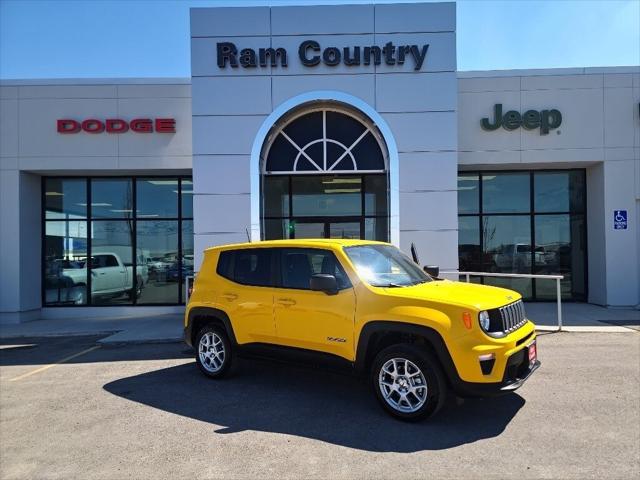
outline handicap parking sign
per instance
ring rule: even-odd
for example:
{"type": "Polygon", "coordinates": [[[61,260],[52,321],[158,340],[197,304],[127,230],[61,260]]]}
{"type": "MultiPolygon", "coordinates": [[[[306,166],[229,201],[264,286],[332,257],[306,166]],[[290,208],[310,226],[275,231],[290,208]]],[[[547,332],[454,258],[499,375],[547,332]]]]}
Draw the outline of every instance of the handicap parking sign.
{"type": "Polygon", "coordinates": [[[619,229],[627,229],[628,222],[627,219],[627,210],[614,210],[614,229],[618,230],[619,229]]]}

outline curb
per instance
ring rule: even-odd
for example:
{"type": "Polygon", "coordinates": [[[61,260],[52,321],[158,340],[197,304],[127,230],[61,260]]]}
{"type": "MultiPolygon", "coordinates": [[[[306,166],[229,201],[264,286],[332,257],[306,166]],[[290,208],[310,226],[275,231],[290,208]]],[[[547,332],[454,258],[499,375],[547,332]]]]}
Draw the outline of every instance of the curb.
{"type": "Polygon", "coordinates": [[[98,340],[96,343],[102,346],[107,347],[114,347],[128,345],[153,344],[160,344],[179,343],[183,342],[183,338],[181,337],[164,338],[148,339],[113,340],[109,340],[109,337],[98,340]]]}
{"type": "Polygon", "coordinates": [[[640,333],[637,327],[607,326],[563,326],[561,331],[559,331],[557,326],[546,326],[536,325],[536,331],[544,332],[559,333],[567,332],[568,333],[640,333]]]}

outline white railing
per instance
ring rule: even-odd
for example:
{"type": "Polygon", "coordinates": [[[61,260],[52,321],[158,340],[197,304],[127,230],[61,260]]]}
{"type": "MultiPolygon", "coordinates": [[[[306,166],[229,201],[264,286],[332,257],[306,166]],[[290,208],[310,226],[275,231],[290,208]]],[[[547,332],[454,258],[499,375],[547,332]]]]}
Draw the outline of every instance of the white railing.
{"type": "Polygon", "coordinates": [[[471,276],[489,277],[514,278],[532,278],[550,280],[556,280],[556,291],[557,313],[558,331],[562,331],[562,318],[561,295],[561,280],[565,277],[561,275],[523,274],[503,273],[477,272],[458,271],[448,271],[444,272],[440,272],[440,275],[451,275],[466,276],[466,282],[469,283],[471,276]]]}
{"type": "Polygon", "coordinates": [[[189,294],[190,288],[193,282],[194,276],[185,276],[185,292],[184,298],[185,304],[188,303],[189,299],[189,294]]]}

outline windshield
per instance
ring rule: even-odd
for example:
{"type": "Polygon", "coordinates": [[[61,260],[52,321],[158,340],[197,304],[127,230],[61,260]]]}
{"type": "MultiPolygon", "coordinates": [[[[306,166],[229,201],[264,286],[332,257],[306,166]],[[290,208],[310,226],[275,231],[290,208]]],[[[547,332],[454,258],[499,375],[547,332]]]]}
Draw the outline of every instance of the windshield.
{"type": "Polygon", "coordinates": [[[388,245],[364,245],[360,246],[346,247],[345,250],[349,258],[354,265],[360,277],[372,286],[381,287],[403,287],[428,282],[432,279],[425,273],[410,259],[395,247],[388,245]]]}

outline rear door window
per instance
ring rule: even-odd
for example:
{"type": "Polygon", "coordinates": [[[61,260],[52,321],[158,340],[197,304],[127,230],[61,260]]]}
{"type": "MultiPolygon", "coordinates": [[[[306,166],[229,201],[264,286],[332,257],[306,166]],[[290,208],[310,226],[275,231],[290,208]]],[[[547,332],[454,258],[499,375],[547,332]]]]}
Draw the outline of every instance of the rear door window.
{"type": "Polygon", "coordinates": [[[217,273],[221,276],[243,285],[260,286],[271,286],[271,267],[272,249],[258,248],[260,249],[242,249],[238,250],[221,252],[218,263],[217,269],[217,273]]]}

